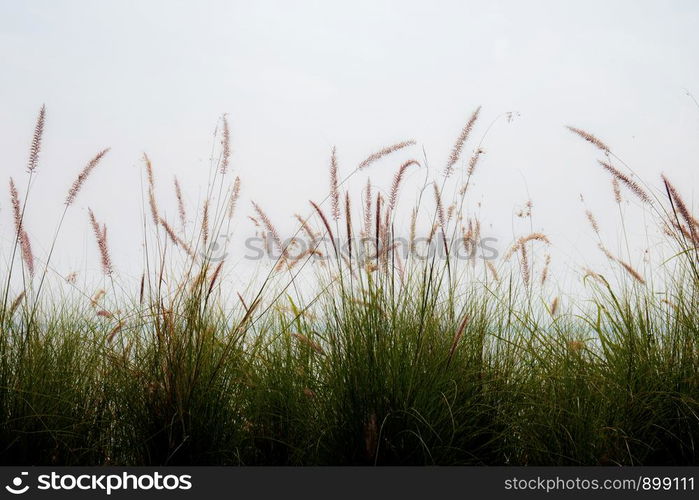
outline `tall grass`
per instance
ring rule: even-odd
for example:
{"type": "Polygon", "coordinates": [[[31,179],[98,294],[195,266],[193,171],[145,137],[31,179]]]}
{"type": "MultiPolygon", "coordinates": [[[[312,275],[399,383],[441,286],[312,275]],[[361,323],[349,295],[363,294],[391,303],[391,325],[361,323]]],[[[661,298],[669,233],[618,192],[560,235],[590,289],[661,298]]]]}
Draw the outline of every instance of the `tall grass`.
{"type": "MultiPolygon", "coordinates": [[[[9,464],[101,465],[308,464],[632,465],[699,464],[699,337],[697,247],[699,226],[677,188],[664,176],[661,190],[642,184],[602,140],[575,127],[569,129],[597,147],[604,157],[600,163],[612,177],[617,201],[623,187],[637,196],[662,233],[671,259],[653,280],[602,247],[618,273],[587,272],[582,282],[591,299],[562,301],[545,287],[558,276],[549,272],[548,235],[534,232],[516,237],[508,253],[498,260],[457,259],[462,246],[481,240],[481,223],[467,212],[470,181],[483,150],[478,142],[470,156],[464,150],[481,112],[479,107],[466,123],[444,167],[434,180],[426,179],[415,199],[408,241],[396,237],[405,170],[426,167],[426,160],[409,160],[398,165],[387,199],[369,180],[356,195],[349,188],[350,178],[416,143],[406,140],[373,153],[343,179],[335,149],[331,154],[329,194],[304,215],[297,213],[298,229],[291,243],[285,242],[262,206],[253,203],[252,219],[279,256],[256,285],[234,295],[225,261],[212,248],[219,234],[227,232],[241,193],[241,179],[230,180],[230,136],[227,118],[222,119],[221,148],[212,158],[206,199],[198,210],[195,226],[188,225],[182,188],[175,178],[179,227],[164,218],[156,201],[154,165],[145,155],[147,202],[142,243],[147,250],[142,279],[134,291],[122,284],[110,257],[107,229],[90,210],[90,223],[108,287],[97,292],[69,283],[79,294],[67,294],[48,273],[50,253],[41,276],[35,275],[24,220],[24,207],[37,171],[46,110],[42,109],[30,151],[28,188],[21,194],[12,182],[16,239],[4,273],[0,323],[0,463],[9,464]],[[416,244],[422,229],[431,252],[425,260],[400,250],[416,244]],[[24,258],[13,259],[18,247],[24,258]]],[[[67,194],[64,215],[107,150],[103,150],[88,163],[67,194]]],[[[531,204],[521,214],[531,216],[531,204]]]]}

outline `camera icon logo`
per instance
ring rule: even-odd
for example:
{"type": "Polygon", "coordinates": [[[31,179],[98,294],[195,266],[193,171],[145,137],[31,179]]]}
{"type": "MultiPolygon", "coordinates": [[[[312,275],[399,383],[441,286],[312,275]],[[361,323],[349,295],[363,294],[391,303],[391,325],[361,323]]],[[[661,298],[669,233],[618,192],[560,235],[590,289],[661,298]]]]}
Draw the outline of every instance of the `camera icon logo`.
{"type": "Polygon", "coordinates": [[[21,472],[21,475],[16,477],[12,479],[12,485],[6,485],[5,487],[7,491],[13,494],[17,495],[25,493],[29,488],[29,484],[22,487],[23,481],[23,476],[27,476],[29,472],[21,472]]]}

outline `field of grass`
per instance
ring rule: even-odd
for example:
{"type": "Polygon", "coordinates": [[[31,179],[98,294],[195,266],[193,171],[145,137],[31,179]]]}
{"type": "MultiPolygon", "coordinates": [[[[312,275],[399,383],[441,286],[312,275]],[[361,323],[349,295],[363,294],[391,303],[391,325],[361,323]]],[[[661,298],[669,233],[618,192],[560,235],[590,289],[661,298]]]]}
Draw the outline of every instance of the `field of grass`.
{"type": "MultiPolygon", "coordinates": [[[[393,184],[384,192],[369,184],[358,193],[347,193],[332,152],[329,197],[309,206],[308,217],[299,217],[296,241],[286,245],[261,205],[252,205],[253,220],[278,257],[253,288],[226,280],[227,261],[216,258],[212,244],[243,207],[237,207],[241,180],[231,178],[228,124],[223,117],[219,150],[213,159],[208,199],[197,211],[193,226],[177,185],[181,224],[163,218],[155,196],[153,166],[144,156],[146,193],[143,235],[146,263],[139,287],[125,287],[110,257],[107,229],[90,210],[89,215],[104,273],[102,290],[61,291],[78,287],[72,275],[57,277],[49,264],[52,255],[34,256],[24,224],[25,203],[38,172],[44,117],[42,108],[31,147],[26,181],[10,183],[15,242],[3,250],[0,311],[0,462],[4,464],[96,465],[108,464],[159,465],[699,465],[699,337],[697,249],[699,226],[679,191],[665,178],[656,188],[643,184],[602,141],[582,130],[570,130],[599,150],[601,167],[609,173],[616,197],[633,199],[662,236],[669,257],[650,279],[621,257],[601,248],[618,273],[587,271],[580,282],[589,297],[564,307],[542,290],[559,276],[548,271],[548,236],[535,232],[515,239],[509,252],[495,259],[458,259],[459,248],[481,241],[480,222],[466,214],[470,180],[477,170],[481,147],[467,151],[478,110],[465,126],[446,165],[414,196],[413,219],[404,241],[394,224],[404,173],[424,160],[398,164],[393,184]],[[432,251],[419,259],[409,252],[418,240],[432,251]]],[[[107,150],[95,155],[68,193],[64,209],[69,210],[107,150]]],[[[409,140],[373,154],[347,177],[372,168],[373,163],[414,144],[409,140]]]]}

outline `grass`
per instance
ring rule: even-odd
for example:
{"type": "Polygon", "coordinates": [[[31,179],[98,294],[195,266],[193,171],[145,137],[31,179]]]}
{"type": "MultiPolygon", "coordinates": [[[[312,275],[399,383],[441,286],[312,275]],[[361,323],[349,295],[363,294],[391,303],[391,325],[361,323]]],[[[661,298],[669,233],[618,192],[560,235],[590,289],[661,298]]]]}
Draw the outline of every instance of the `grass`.
{"type": "MultiPolygon", "coordinates": [[[[615,276],[589,271],[582,281],[591,298],[563,307],[546,292],[549,259],[534,260],[549,243],[546,235],[535,233],[516,238],[509,258],[486,262],[456,259],[459,244],[480,239],[480,221],[466,216],[470,180],[482,151],[478,143],[471,159],[462,153],[480,112],[478,108],[461,132],[444,173],[421,187],[413,212],[433,252],[431,259],[402,258],[396,239],[397,200],[404,171],[418,161],[404,163],[397,171],[387,200],[369,184],[351,212],[351,193],[342,191],[356,171],[415,144],[408,140],[375,153],[343,180],[333,150],[330,194],[298,221],[297,244],[285,244],[261,206],[254,204],[255,223],[281,255],[256,288],[235,296],[223,262],[215,260],[211,242],[228,229],[240,192],[240,179],[229,182],[229,133],[224,116],[222,150],[212,162],[207,200],[198,211],[196,225],[187,228],[181,187],[176,186],[181,229],[162,218],[155,198],[153,168],[146,156],[148,197],[143,236],[148,259],[139,288],[130,292],[120,281],[109,254],[107,228],[89,211],[104,275],[105,290],[95,294],[69,282],[79,295],[64,293],[49,273],[48,258],[35,263],[24,224],[24,208],[32,188],[14,197],[15,239],[4,275],[0,322],[0,462],[4,464],[100,465],[105,464],[147,465],[434,465],[699,465],[699,326],[696,222],[680,194],[667,179],[658,195],[637,180],[602,141],[579,129],[570,129],[601,150],[605,170],[642,204],[659,229],[671,258],[649,279],[619,257],[606,252],[618,272],[615,276]],[[310,247],[293,255],[302,235],[310,247]],[[316,266],[319,253],[331,258],[316,266]],[[325,201],[332,207],[329,217],[322,209],[325,201]]],[[[108,149],[91,160],[71,188],[65,206],[67,211],[108,149]]],[[[30,149],[29,177],[36,176],[45,117],[43,107],[30,149]]]]}

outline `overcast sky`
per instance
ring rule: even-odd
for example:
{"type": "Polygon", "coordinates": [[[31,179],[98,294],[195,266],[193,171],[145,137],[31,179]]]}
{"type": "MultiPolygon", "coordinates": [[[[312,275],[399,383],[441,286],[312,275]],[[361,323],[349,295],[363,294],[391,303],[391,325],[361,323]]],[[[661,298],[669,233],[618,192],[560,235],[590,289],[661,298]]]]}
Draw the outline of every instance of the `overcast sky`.
{"type": "MultiPolygon", "coordinates": [[[[198,205],[205,186],[213,131],[220,115],[227,112],[232,128],[233,172],[244,181],[237,235],[250,235],[250,199],[259,202],[280,227],[291,227],[293,212],[306,212],[307,200],[325,196],[329,151],[336,144],[342,173],[349,173],[365,156],[384,145],[410,138],[418,140],[418,148],[374,166],[367,174],[387,187],[400,159],[425,152],[437,177],[461,128],[477,105],[484,108],[473,138],[480,139],[487,126],[505,111],[520,113],[512,123],[500,120],[489,130],[470,203],[482,202],[481,217],[492,233],[506,240],[521,231],[512,215],[530,197],[534,203],[533,227],[549,233],[562,264],[585,263],[598,241],[586,225],[580,193],[601,220],[605,235],[612,241],[618,221],[608,177],[596,163],[596,151],[563,128],[568,123],[596,133],[646,181],[656,186],[660,172],[666,172],[692,200],[699,161],[699,108],[686,91],[699,95],[699,3],[695,1],[341,1],[0,1],[0,169],[5,187],[11,175],[23,186],[28,147],[38,108],[45,102],[48,110],[44,148],[26,223],[38,254],[46,253],[68,186],[89,158],[108,145],[112,149],[68,214],[55,263],[67,272],[74,268],[99,271],[99,263],[87,220],[88,205],[108,227],[116,265],[125,275],[139,276],[142,152],[153,159],[161,204],[175,217],[171,177],[180,177],[189,207],[198,205]]],[[[5,261],[11,218],[6,187],[0,199],[0,250],[5,261]]],[[[424,169],[408,177],[407,189],[423,182],[424,169]]],[[[638,214],[633,200],[624,210],[638,214]]]]}

